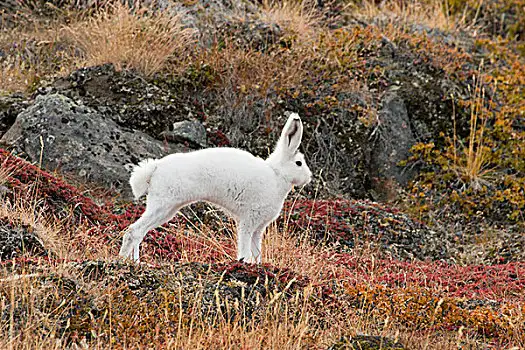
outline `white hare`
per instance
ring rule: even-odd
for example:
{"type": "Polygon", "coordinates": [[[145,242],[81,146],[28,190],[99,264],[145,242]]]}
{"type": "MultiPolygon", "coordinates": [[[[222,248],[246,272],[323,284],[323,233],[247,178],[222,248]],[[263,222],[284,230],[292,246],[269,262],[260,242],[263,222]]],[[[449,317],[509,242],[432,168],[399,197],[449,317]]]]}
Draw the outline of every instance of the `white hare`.
{"type": "Polygon", "coordinates": [[[265,161],[245,151],[233,148],[212,148],[186,153],[175,153],[158,160],[148,159],[140,162],[131,175],[130,182],[134,195],[137,199],[147,192],[146,209],[143,215],[129,227],[124,237],[119,256],[139,261],[139,246],[147,232],[169,221],[181,207],[197,201],[206,201],[221,207],[237,221],[238,248],[237,259],[260,264],[262,235],[266,227],[279,216],[285,199],[293,185],[301,186],[310,182],[312,174],[305,162],[304,156],[298,150],[302,139],[303,125],[298,114],[294,113],[288,118],[274,151],[265,161]]]}

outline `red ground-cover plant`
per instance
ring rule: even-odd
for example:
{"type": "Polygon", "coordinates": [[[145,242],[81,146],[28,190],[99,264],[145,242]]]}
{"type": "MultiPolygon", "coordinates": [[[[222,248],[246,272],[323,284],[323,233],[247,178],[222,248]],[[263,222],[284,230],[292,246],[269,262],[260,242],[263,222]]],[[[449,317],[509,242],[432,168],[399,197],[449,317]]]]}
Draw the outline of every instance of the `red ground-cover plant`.
{"type": "Polygon", "coordinates": [[[412,329],[427,331],[457,331],[464,328],[463,333],[472,333],[491,338],[496,345],[501,346],[510,339],[524,341],[525,323],[525,262],[488,266],[481,265],[461,266],[437,262],[405,262],[392,259],[378,259],[348,254],[333,254],[326,257],[333,269],[333,280],[337,280],[344,285],[344,291],[335,291],[327,285],[319,286],[322,298],[329,305],[338,305],[346,296],[353,307],[366,310],[376,317],[400,323],[412,329]]]}
{"type": "Polygon", "coordinates": [[[298,200],[293,202],[289,201],[285,203],[283,211],[289,218],[289,224],[291,229],[307,229],[311,230],[315,238],[331,241],[343,239],[351,239],[357,230],[361,230],[368,229],[370,234],[376,234],[383,230],[387,229],[391,230],[403,224],[412,225],[416,222],[409,220],[400,221],[405,218],[397,215],[401,213],[396,210],[379,204],[364,200],[357,201],[345,200],[298,200]]]}
{"type": "MultiPolygon", "coordinates": [[[[119,205],[118,212],[115,203],[109,202],[104,205],[99,205],[91,198],[56,175],[50,173],[0,148],[0,163],[7,177],[7,185],[10,191],[7,195],[16,196],[30,192],[32,196],[38,200],[38,204],[41,209],[52,213],[56,215],[62,211],[67,214],[67,219],[70,224],[88,223],[91,227],[90,234],[109,238],[113,237],[123,230],[140,217],[144,210],[144,206],[131,204],[119,205]]],[[[158,231],[154,231],[148,236],[147,241],[155,251],[177,261],[178,256],[176,252],[180,249],[180,244],[175,237],[162,234],[158,231]]]]}
{"type": "Polygon", "coordinates": [[[338,276],[350,285],[380,285],[391,288],[424,288],[453,298],[465,298],[488,299],[498,301],[505,300],[510,301],[525,302],[525,262],[520,262],[489,266],[479,265],[473,265],[461,266],[437,262],[405,262],[396,260],[376,259],[369,257],[360,257],[348,254],[335,254],[329,258],[335,265],[340,267],[338,276]]]}
{"type": "Polygon", "coordinates": [[[59,207],[66,205],[72,205],[74,209],[74,216],[79,219],[87,219],[91,221],[100,223],[107,222],[115,217],[112,214],[103,208],[99,206],[91,199],[82,194],[78,189],[59,178],[20,158],[13,155],[4,149],[0,149],[0,161],[2,168],[8,176],[7,181],[7,185],[15,189],[22,191],[27,191],[30,186],[34,186],[31,190],[37,195],[39,200],[44,200],[44,205],[57,212],[59,207]]]}
{"type": "Polygon", "coordinates": [[[226,147],[231,146],[230,140],[228,138],[221,130],[216,130],[214,131],[209,131],[207,134],[208,139],[210,143],[218,147],[226,147]]]}
{"type": "MultiPolygon", "coordinates": [[[[400,288],[422,287],[438,291],[449,297],[487,298],[495,300],[509,300],[524,301],[525,277],[525,263],[513,263],[490,266],[460,266],[434,262],[404,262],[396,260],[365,258],[350,254],[334,254],[327,258],[332,265],[338,266],[338,275],[334,277],[344,280],[348,285],[374,284],[400,288]]],[[[128,204],[115,207],[110,204],[99,206],[90,198],[58,177],[42,170],[4,150],[0,150],[0,161],[8,176],[8,186],[14,190],[23,190],[38,181],[38,195],[52,212],[56,206],[69,205],[75,209],[76,220],[88,221],[91,226],[90,233],[115,239],[118,233],[139,217],[143,210],[142,206],[128,204]]],[[[288,230],[310,229],[321,235],[333,235],[339,237],[352,236],[356,231],[370,230],[376,234],[382,230],[392,230],[406,224],[397,211],[372,202],[342,201],[315,201],[302,200],[294,202],[286,202],[282,220],[288,222],[288,230]],[[366,219],[375,216],[374,224],[366,219]]],[[[203,238],[193,237],[184,241],[162,228],[149,233],[146,240],[148,249],[145,256],[160,257],[172,261],[180,260],[182,251],[193,250],[205,261],[224,260],[224,254],[210,248],[203,238]]],[[[221,241],[226,252],[233,253],[234,247],[221,241]]],[[[182,219],[176,218],[173,224],[182,224],[182,219]]]]}
{"type": "Polygon", "coordinates": [[[386,255],[392,254],[394,258],[405,260],[415,258],[420,259],[445,260],[449,258],[446,244],[441,247],[435,247],[434,241],[438,240],[438,233],[430,231],[427,226],[403,213],[383,205],[365,200],[298,200],[294,202],[290,201],[285,203],[283,213],[284,221],[287,225],[287,230],[293,232],[306,232],[310,238],[319,243],[337,243],[337,249],[349,250],[358,247],[373,246],[386,255]]]}

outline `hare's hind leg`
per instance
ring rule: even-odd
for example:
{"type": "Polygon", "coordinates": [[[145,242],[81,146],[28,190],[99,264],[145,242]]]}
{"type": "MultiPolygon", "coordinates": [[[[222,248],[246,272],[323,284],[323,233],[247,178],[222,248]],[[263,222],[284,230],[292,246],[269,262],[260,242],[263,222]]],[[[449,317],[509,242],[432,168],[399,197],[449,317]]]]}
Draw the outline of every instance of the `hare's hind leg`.
{"type": "Polygon", "coordinates": [[[180,207],[172,204],[163,206],[159,205],[155,205],[155,201],[148,201],[146,210],[142,216],[133,224],[129,227],[123,238],[123,240],[119,255],[125,258],[132,258],[138,262],[139,260],[139,250],[140,244],[148,231],[157,227],[169,221],[175,214],[180,207]]]}

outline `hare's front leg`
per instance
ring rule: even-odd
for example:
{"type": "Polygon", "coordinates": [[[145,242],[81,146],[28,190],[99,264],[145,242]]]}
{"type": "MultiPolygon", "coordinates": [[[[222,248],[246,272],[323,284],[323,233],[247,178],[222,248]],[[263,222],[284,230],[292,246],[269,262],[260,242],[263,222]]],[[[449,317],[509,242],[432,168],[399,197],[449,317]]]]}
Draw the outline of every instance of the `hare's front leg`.
{"type": "Polygon", "coordinates": [[[260,263],[262,254],[261,255],[261,250],[262,234],[266,226],[266,225],[255,224],[250,222],[241,222],[238,226],[238,248],[237,259],[249,263],[260,263]]]}
{"type": "Polygon", "coordinates": [[[237,240],[238,244],[237,249],[237,260],[241,260],[245,262],[250,262],[249,260],[251,256],[250,251],[251,240],[252,230],[254,229],[253,224],[246,221],[242,221],[238,223],[237,236],[237,240]]]}
{"type": "Polygon", "coordinates": [[[251,253],[250,260],[253,262],[257,263],[261,263],[262,259],[262,241],[263,235],[267,226],[266,224],[260,226],[254,231],[252,236],[251,239],[251,253]]]}

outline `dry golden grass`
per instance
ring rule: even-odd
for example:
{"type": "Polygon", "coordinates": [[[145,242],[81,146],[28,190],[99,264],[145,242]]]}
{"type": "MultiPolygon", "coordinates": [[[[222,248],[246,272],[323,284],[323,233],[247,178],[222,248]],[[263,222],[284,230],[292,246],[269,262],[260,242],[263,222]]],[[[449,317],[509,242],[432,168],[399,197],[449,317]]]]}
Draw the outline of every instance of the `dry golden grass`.
{"type": "MultiPolygon", "coordinates": [[[[67,238],[62,235],[65,230],[63,223],[55,218],[45,213],[45,210],[40,207],[38,201],[33,199],[38,190],[37,184],[28,188],[26,193],[22,194],[17,193],[12,200],[0,199],[0,218],[8,222],[29,227],[35,234],[46,249],[58,259],[66,258],[68,255],[68,250],[66,242],[67,238]]],[[[0,168],[0,185],[5,182],[2,180],[4,168],[0,168]]]]}
{"type": "MultiPolygon", "coordinates": [[[[42,80],[65,75],[78,68],[87,66],[112,63],[119,69],[136,69],[148,77],[160,71],[168,71],[175,74],[187,68],[191,62],[201,62],[212,67],[221,88],[246,94],[264,95],[270,89],[284,88],[297,85],[306,73],[301,69],[308,52],[279,50],[266,54],[253,49],[240,48],[231,43],[209,48],[199,48],[196,44],[195,31],[185,28],[181,22],[182,16],[172,11],[154,12],[141,8],[131,10],[119,2],[115,2],[89,14],[68,14],[68,24],[60,21],[42,22],[36,21],[28,25],[0,32],[0,48],[7,52],[7,56],[0,60],[0,91],[26,91],[37,87],[42,80]]],[[[279,24],[286,36],[297,45],[304,47],[322,30],[314,13],[314,3],[307,1],[296,2],[287,1],[283,2],[265,2],[262,6],[262,21],[279,24]]]]}
{"type": "MultiPolygon", "coordinates": [[[[326,282],[330,273],[340,268],[331,261],[329,247],[317,246],[307,239],[307,232],[291,232],[272,226],[266,232],[264,243],[264,262],[292,270],[310,278],[311,284],[304,289],[303,293],[289,299],[282,298],[280,294],[269,295],[270,302],[264,306],[262,318],[256,320],[243,315],[232,321],[220,314],[204,320],[196,314],[176,312],[166,306],[162,317],[152,319],[154,313],[129,315],[119,289],[115,286],[100,286],[91,282],[79,271],[62,262],[52,263],[46,273],[69,277],[81,283],[82,290],[101,303],[109,303],[111,312],[93,319],[93,339],[88,341],[80,339],[74,341],[76,348],[106,349],[112,346],[114,333],[118,328],[118,347],[136,348],[149,347],[169,349],[325,349],[344,335],[371,334],[389,337],[398,340],[410,349],[457,349],[459,344],[463,346],[479,344],[479,339],[473,338],[461,331],[457,333],[437,334],[431,331],[409,329],[387,318],[379,319],[370,313],[367,306],[343,306],[339,309],[326,309],[316,302],[315,286],[326,282]],[[132,327],[124,326],[134,319],[132,327]],[[120,317],[127,317],[122,325],[120,317]]],[[[9,264],[0,267],[0,303],[3,310],[16,310],[20,302],[35,307],[28,307],[33,313],[27,316],[21,329],[17,328],[14,311],[8,311],[0,325],[0,348],[11,349],[63,349],[69,341],[59,335],[56,312],[52,303],[42,309],[47,299],[59,292],[38,281],[42,274],[14,272],[9,264]],[[39,333],[42,323],[50,330],[45,334],[39,333]]],[[[5,217],[29,223],[34,227],[44,227],[45,234],[59,230],[61,235],[68,231],[68,239],[56,240],[54,249],[63,252],[62,257],[68,260],[114,260],[120,242],[113,242],[111,247],[90,235],[88,226],[67,228],[63,225],[50,223],[44,214],[34,216],[21,206],[3,205],[0,214],[5,217]]],[[[216,261],[232,261],[233,252],[220,246],[235,247],[235,237],[216,237],[214,228],[203,225],[195,228],[195,232],[189,235],[187,230],[172,226],[165,229],[187,241],[184,261],[212,262],[191,248],[198,244],[208,244],[216,252],[222,252],[222,258],[215,256],[216,261]]],[[[198,291],[186,310],[201,310],[203,301],[198,291]]],[[[343,287],[344,280],[331,279],[331,283],[343,287]]],[[[143,260],[153,262],[157,258],[144,255],[143,260]]],[[[187,292],[181,287],[179,294],[187,292]]]]}
{"type": "Polygon", "coordinates": [[[431,28],[437,28],[443,30],[450,30],[455,28],[456,24],[447,14],[445,9],[446,1],[436,1],[414,0],[403,1],[393,0],[388,0],[379,2],[375,1],[365,0],[361,6],[356,9],[357,13],[367,18],[371,19],[381,17],[399,26],[407,24],[423,24],[431,28]]]}
{"type": "Polygon", "coordinates": [[[485,105],[485,89],[481,80],[481,72],[483,63],[481,63],[477,76],[473,76],[474,86],[468,86],[471,97],[469,101],[470,107],[470,124],[468,141],[467,145],[462,144],[458,141],[455,116],[453,116],[454,120],[453,151],[453,160],[454,170],[458,177],[461,181],[475,190],[479,190],[485,185],[489,185],[491,176],[493,175],[495,169],[491,168],[489,160],[490,147],[487,145],[484,137],[489,117],[489,113],[485,105]]]}
{"type": "Polygon", "coordinates": [[[30,26],[13,29],[9,31],[0,30],[0,48],[6,53],[5,57],[0,59],[0,92],[33,90],[42,79],[67,74],[77,66],[74,49],[60,31],[60,25],[56,23],[45,25],[38,22],[30,26]]]}
{"type": "Polygon", "coordinates": [[[274,0],[264,0],[262,4],[261,14],[262,20],[268,23],[274,23],[284,30],[287,34],[292,36],[296,39],[298,43],[303,44],[309,42],[316,34],[320,29],[319,18],[315,8],[316,4],[315,1],[307,0],[301,0],[297,1],[291,0],[278,1],[274,0]]]}
{"type": "Polygon", "coordinates": [[[209,50],[202,51],[197,58],[199,62],[205,62],[210,67],[216,78],[216,87],[219,89],[232,89],[241,96],[248,94],[263,95],[271,89],[286,88],[299,83],[306,74],[302,68],[302,63],[303,59],[286,50],[272,52],[267,54],[251,49],[240,48],[230,43],[226,43],[224,47],[214,47],[209,50]]]}
{"type": "Polygon", "coordinates": [[[136,69],[148,77],[163,69],[168,61],[177,58],[177,60],[184,61],[191,47],[195,44],[194,31],[183,27],[181,14],[174,14],[170,11],[154,12],[145,8],[131,9],[117,2],[83,21],[63,28],[84,52],[87,65],[97,65],[107,63],[112,63],[119,69],[136,69]]]}
{"type": "Polygon", "coordinates": [[[169,60],[171,72],[187,62],[187,56],[195,47],[194,31],[183,27],[181,20],[181,15],[167,11],[163,12],[153,12],[138,8],[132,10],[118,1],[100,9],[92,15],[87,15],[70,13],[67,17],[67,25],[63,20],[43,21],[36,20],[32,23],[10,29],[0,27],[0,49],[7,53],[5,57],[0,59],[0,91],[26,91],[37,87],[41,80],[66,75],[78,68],[93,65],[112,63],[119,69],[135,69],[149,76],[166,68],[169,60]]]}

